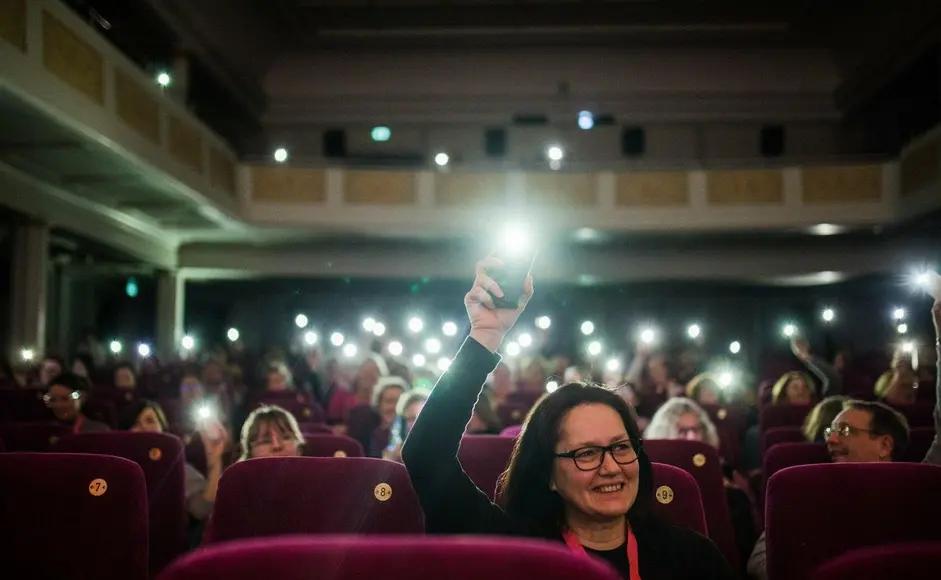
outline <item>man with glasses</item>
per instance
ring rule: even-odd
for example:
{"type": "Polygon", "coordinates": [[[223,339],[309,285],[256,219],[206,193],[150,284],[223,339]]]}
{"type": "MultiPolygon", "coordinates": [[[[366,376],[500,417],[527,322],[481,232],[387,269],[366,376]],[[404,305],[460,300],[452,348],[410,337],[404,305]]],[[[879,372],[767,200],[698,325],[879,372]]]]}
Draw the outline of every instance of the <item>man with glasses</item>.
{"type": "Polygon", "coordinates": [[[909,443],[909,428],[906,419],[902,414],[882,403],[857,400],[845,401],[843,409],[834,419],[831,425],[824,430],[824,434],[827,448],[833,462],[878,462],[898,460],[909,443]]]}

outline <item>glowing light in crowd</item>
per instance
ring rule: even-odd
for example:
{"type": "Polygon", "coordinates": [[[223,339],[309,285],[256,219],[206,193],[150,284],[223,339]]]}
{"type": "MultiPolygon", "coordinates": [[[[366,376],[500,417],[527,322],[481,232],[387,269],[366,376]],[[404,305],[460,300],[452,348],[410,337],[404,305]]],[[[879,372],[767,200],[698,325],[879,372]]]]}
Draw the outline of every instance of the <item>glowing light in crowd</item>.
{"type": "Polygon", "coordinates": [[[411,317],[408,321],[408,329],[413,333],[418,333],[422,331],[424,327],[424,323],[422,319],[418,317],[411,317]]]}
{"type": "Polygon", "coordinates": [[[123,349],[123,346],[121,342],[117,340],[112,340],[109,344],[109,348],[112,353],[116,355],[121,353],[123,349]]]}
{"type": "Polygon", "coordinates": [[[386,327],[384,323],[380,322],[376,322],[372,331],[375,337],[381,337],[385,335],[386,331],[386,327]]]}
{"type": "Polygon", "coordinates": [[[195,338],[189,335],[184,335],[181,340],[181,345],[184,350],[190,351],[195,348],[195,338]]]}
{"type": "Polygon", "coordinates": [[[404,348],[401,342],[397,341],[391,341],[387,347],[388,352],[393,356],[399,356],[404,352],[404,348]]]}
{"type": "Polygon", "coordinates": [[[151,355],[151,349],[149,345],[145,343],[138,344],[137,350],[140,357],[146,358],[151,355]]]}
{"type": "Polygon", "coordinates": [[[312,331],[306,331],[303,336],[304,343],[309,346],[313,346],[318,342],[319,338],[316,332],[312,331]]]}
{"type": "Polygon", "coordinates": [[[303,314],[297,314],[295,317],[294,322],[297,327],[301,329],[308,327],[309,320],[307,316],[303,314]]]}
{"type": "Polygon", "coordinates": [[[424,367],[427,361],[425,356],[419,353],[412,356],[412,362],[413,366],[418,367],[424,367]]]}
{"type": "Polygon", "coordinates": [[[366,317],[362,322],[362,328],[367,332],[372,332],[376,324],[376,320],[371,317],[366,317]]]}
{"type": "Polygon", "coordinates": [[[741,342],[736,340],[737,341],[732,341],[729,346],[729,350],[731,354],[739,354],[741,350],[742,347],[741,342]]]}
{"type": "Polygon", "coordinates": [[[562,147],[558,145],[550,145],[546,150],[546,154],[547,158],[551,161],[561,161],[564,157],[564,151],[562,147]]]}
{"type": "Polygon", "coordinates": [[[424,348],[427,353],[432,354],[437,354],[441,351],[442,345],[440,340],[436,338],[430,338],[424,341],[424,348]]]}
{"type": "Polygon", "coordinates": [[[523,256],[529,253],[532,243],[530,232],[527,226],[521,223],[507,223],[501,228],[499,238],[500,250],[508,256],[513,257],[523,256]]]}
{"type": "Polygon", "coordinates": [[[349,344],[344,345],[342,351],[343,355],[347,358],[352,358],[357,355],[358,349],[356,345],[351,343],[347,343],[349,344]]]}
{"type": "Polygon", "coordinates": [[[902,351],[909,354],[915,352],[916,345],[914,341],[907,341],[902,343],[901,347],[902,351]]]}
{"type": "Polygon", "coordinates": [[[906,318],[907,313],[905,309],[901,307],[897,307],[893,309],[892,318],[897,321],[902,320],[906,318]]]}
{"type": "Polygon", "coordinates": [[[827,223],[821,223],[810,227],[810,233],[820,236],[829,236],[838,234],[847,231],[845,227],[839,225],[827,223]]]}
{"type": "Polygon", "coordinates": [[[580,328],[581,333],[586,336],[589,336],[593,334],[595,330],[595,326],[593,322],[589,321],[585,321],[581,323],[580,328]]]}
{"type": "Polygon", "coordinates": [[[211,418],[213,414],[211,407],[207,404],[202,404],[197,409],[197,418],[204,420],[211,418]]]}
{"type": "Polygon", "coordinates": [[[931,273],[928,271],[924,271],[918,273],[913,276],[913,280],[916,286],[922,289],[927,290],[930,288],[932,279],[931,273]]]}
{"type": "Polygon", "coordinates": [[[435,164],[441,167],[447,166],[450,160],[450,158],[448,154],[444,152],[440,152],[435,155],[434,160],[435,164]]]}
{"type": "Polygon", "coordinates": [[[898,334],[907,334],[908,332],[908,325],[905,323],[899,323],[896,329],[898,334]]]}
{"type": "Polygon", "coordinates": [[[615,372],[621,370],[621,361],[617,358],[610,358],[606,363],[606,369],[611,372],[615,372]]]}
{"type": "Polygon", "coordinates": [[[372,128],[370,135],[373,141],[380,142],[385,142],[390,140],[392,132],[390,128],[386,126],[376,126],[372,128]]]}
{"type": "Polygon", "coordinates": [[[451,321],[446,321],[442,326],[442,332],[445,336],[452,337],[456,335],[458,331],[458,327],[457,324],[451,321]]]}
{"type": "Polygon", "coordinates": [[[278,147],[273,153],[273,159],[279,163],[283,163],[287,160],[289,155],[287,149],[283,147],[278,147]]]}
{"type": "Polygon", "coordinates": [[[583,130],[589,130],[593,128],[594,124],[594,116],[590,111],[584,110],[579,112],[577,120],[579,128],[583,130]]]}
{"type": "Polygon", "coordinates": [[[521,349],[520,345],[516,342],[509,342],[505,348],[506,355],[509,357],[516,357],[521,353],[521,349]]]}
{"type": "Polygon", "coordinates": [[[836,314],[834,308],[826,307],[821,313],[821,317],[824,322],[829,323],[834,321],[836,314]]]}
{"type": "Polygon", "coordinates": [[[172,78],[170,74],[166,71],[160,71],[156,73],[155,79],[156,83],[162,88],[168,88],[172,83],[172,78]]]}
{"type": "Polygon", "coordinates": [[[34,359],[35,355],[34,350],[27,348],[23,348],[20,353],[22,360],[26,362],[30,362],[34,359]]]}
{"type": "Polygon", "coordinates": [[[552,393],[556,391],[559,387],[559,385],[557,381],[553,380],[547,382],[545,387],[547,392],[551,394],[552,393]]]}
{"type": "Polygon", "coordinates": [[[535,323],[536,327],[542,330],[546,330],[551,327],[552,321],[549,316],[544,315],[536,318],[535,323]]]}
{"type": "Polygon", "coordinates": [[[692,339],[696,339],[700,337],[702,333],[702,327],[698,324],[694,323],[687,327],[687,335],[692,339]]]}
{"type": "Polygon", "coordinates": [[[786,323],[782,328],[782,333],[784,337],[788,338],[792,338],[797,334],[798,330],[797,326],[792,323],[786,323]]]}
{"type": "Polygon", "coordinates": [[[525,332],[518,335],[517,341],[521,347],[525,348],[529,348],[533,343],[533,339],[531,334],[525,332]]]}
{"type": "Polygon", "coordinates": [[[587,349],[589,355],[593,356],[597,356],[601,354],[603,350],[603,346],[601,342],[596,340],[589,343],[587,349]]]}
{"type": "Polygon", "coordinates": [[[345,341],[345,336],[341,333],[336,331],[331,334],[330,339],[331,344],[336,347],[343,345],[345,341]]]}
{"type": "Polygon", "coordinates": [[[735,377],[734,372],[727,370],[719,373],[717,378],[719,383],[720,387],[724,389],[727,388],[733,384],[735,377]]]}
{"type": "Polygon", "coordinates": [[[437,362],[437,368],[442,372],[447,371],[451,364],[451,359],[446,357],[440,357],[437,362]]]}
{"type": "Polygon", "coordinates": [[[135,277],[129,277],[126,282],[125,291],[127,296],[131,298],[137,297],[139,292],[139,288],[138,283],[135,277]]]}
{"type": "Polygon", "coordinates": [[[557,160],[551,160],[550,159],[549,164],[550,169],[554,171],[558,171],[561,167],[562,166],[561,161],[557,160]]]}
{"type": "Polygon", "coordinates": [[[639,335],[640,340],[643,344],[650,345],[654,344],[657,339],[657,331],[651,327],[647,327],[642,329],[639,335]]]}
{"type": "Polygon", "coordinates": [[[240,337],[240,331],[236,328],[232,327],[227,330],[226,336],[230,342],[234,342],[238,341],[240,337]]]}

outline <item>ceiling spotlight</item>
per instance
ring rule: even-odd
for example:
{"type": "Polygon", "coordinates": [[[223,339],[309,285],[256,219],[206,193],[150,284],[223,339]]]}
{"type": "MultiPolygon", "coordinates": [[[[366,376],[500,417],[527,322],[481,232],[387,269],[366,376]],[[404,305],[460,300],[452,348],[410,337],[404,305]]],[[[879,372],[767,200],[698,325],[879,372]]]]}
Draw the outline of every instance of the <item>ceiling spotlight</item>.
{"type": "Polygon", "coordinates": [[[731,354],[739,354],[741,350],[742,347],[741,342],[736,340],[737,341],[732,341],[729,346],[729,350],[731,354]]]}
{"type": "Polygon", "coordinates": [[[331,334],[330,339],[331,344],[336,347],[342,346],[345,341],[345,338],[343,334],[337,331],[336,331],[331,334]]]}
{"type": "Polygon", "coordinates": [[[370,133],[372,140],[376,142],[386,142],[390,140],[391,136],[391,129],[386,126],[376,126],[372,128],[370,133]]]}
{"type": "Polygon", "coordinates": [[[424,367],[426,363],[426,357],[422,354],[418,353],[413,356],[412,359],[413,366],[418,367],[424,367]]]}
{"type": "Polygon", "coordinates": [[[116,355],[121,353],[123,349],[123,346],[121,342],[117,340],[112,340],[109,344],[109,348],[112,353],[116,355]]]}
{"type": "Polygon", "coordinates": [[[238,341],[240,337],[240,331],[236,328],[233,327],[228,329],[226,334],[227,338],[230,342],[234,342],[238,341]]]}
{"type": "Polygon", "coordinates": [[[835,317],[835,310],[829,307],[824,309],[821,313],[821,317],[824,322],[829,323],[834,321],[835,317]]]}
{"type": "Polygon", "coordinates": [[[615,372],[621,369],[621,363],[620,359],[616,358],[610,358],[606,363],[606,369],[610,372],[615,372]]]}
{"type": "Polygon", "coordinates": [[[893,308],[893,320],[902,320],[906,318],[907,313],[905,309],[900,307],[893,308]]]}
{"type": "Polygon", "coordinates": [[[404,352],[404,348],[401,342],[397,341],[391,341],[387,347],[388,352],[393,356],[399,356],[404,352]]]}
{"type": "Polygon", "coordinates": [[[451,364],[451,359],[446,357],[442,357],[438,359],[437,364],[438,369],[442,372],[447,371],[451,364]]]}
{"type": "Polygon", "coordinates": [[[151,350],[150,346],[144,343],[139,344],[137,350],[140,357],[146,358],[150,356],[151,350]]]}
{"type": "Polygon", "coordinates": [[[418,333],[422,331],[424,327],[424,323],[422,319],[418,317],[413,317],[408,320],[408,329],[413,333],[418,333]]]}
{"type": "Polygon", "coordinates": [[[701,336],[702,330],[700,325],[695,323],[688,326],[687,331],[687,335],[692,339],[696,339],[701,336]]]}
{"type": "Polygon", "coordinates": [[[908,325],[905,323],[899,323],[896,329],[898,334],[902,334],[903,335],[908,333],[908,325]]]}
{"type": "Polygon", "coordinates": [[[445,336],[452,337],[456,335],[458,331],[458,327],[457,324],[451,321],[446,321],[442,326],[442,332],[445,336]]]}
{"type": "Polygon", "coordinates": [[[577,121],[580,129],[585,130],[589,130],[593,128],[594,124],[594,116],[590,111],[584,110],[578,113],[577,121]]]}
{"type": "Polygon", "coordinates": [[[545,387],[547,392],[551,394],[552,393],[556,391],[559,387],[559,385],[557,381],[553,380],[547,382],[545,387]]]}
{"type": "Polygon", "coordinates": [[[782,328],[782,333],[784,337],[788,338],[792,338],[797,334],[798,330],[797,326],[792,323],[786,323],[782,328]]]}
{"type": "Polygon", "coordinates": [[[544,315],[536,318],[535,323],[536,327],[542,330],[546,330],[551,327],[552,321],[549,316],[544,315]]]}
{"type": "Polygon", "coordinates": [[[603,346],[601,342],[596,340],[589,343],[587,349],[588,353],[592,356],[596,356],[600,355],[603,350],[603,346]]]}
{"type": "Polygon", "coordinates": [[[448,165],[450,158],[448,154],[444,152],[438,152],[434,157],[434,161],[436,165],[440,167],[444,167],[448,165]]]}
{"type": "Polygon", "coordinates": [[[297,327],[302,329],[307,327],[309,321],[307,316],[303,314],[297,314],[294,320],[294,322],[297,327]]]}
{"type": "Polygon", "coordinates": [[[424,341],[424,348],[427,353],[432,354],[437,354],[441,351],[442,345],[440,340],[436,338],[430,338],[424,341]]]}
{"type": "Polygon", "coordinates": [[[181,345],[184,350],[190,351],[195,348],[195,339],[189,335],[184,335],[181,340],[181,345]]]}
{"type": "Polygon", "coordinates": [[[588,336],[594,333],[595,329],[595,325],[590,321],[584,321],[580,326],[580,330],[583,335],[588,336]]]}
{"type": "Polygon", "coordinates": [[[509,342],[505,348],[506,355],[509,357],[516,357],[521,353],[521,349],[520,345],[516,342],[509,342]]]}
{"type": "Polygon", "coordinates": [[[304,342],[309,346],[313,346],[317,343],[319,338],[316,332],[312,331],[305,331],[303,338],[304,342]]]}
{"type": "Polygon", "coordinates": [[[558,145],[552,145],[546,148],[546,154],[547,158],[551,161],[561,161],[564,157],[564,151],[562,147],[558,145]]]}
{"type": "Polygon", "coordinates": [[[386,332],[386,327],[384,323],[380,322],[376,322],[373,328],[372,333],[377,337],[383,337],[386,332]]]}
{"type": "Polygon", "coordinates": [[[343,355],[347,358],[352,358],[356,356],[358,349],[356,345],[352,343],[347,343],[349,344],[344,345],[342,351],[343,355]]]}
{"type": "Polygon", "coordinates": [[[170,74],[166,71],[158,71],[155,77],[155,81],[161,88],[165,88],[169,87],[172,83],[172,78],[170,74]]]}
{"type": "Polygon", "coordinates": [[[533,343],[533,339],[531,334],[523,332],[518,336],[517,341],[521,347],[525,348],[529,348],[533,343]]]}
{"type": "Polygon", "coordinates": [[[278,147],[273,153],[273,158],[276,162],[280,163],[284,163],[288,158],[288,153],[287,149],[283,147],[278,147]]]}

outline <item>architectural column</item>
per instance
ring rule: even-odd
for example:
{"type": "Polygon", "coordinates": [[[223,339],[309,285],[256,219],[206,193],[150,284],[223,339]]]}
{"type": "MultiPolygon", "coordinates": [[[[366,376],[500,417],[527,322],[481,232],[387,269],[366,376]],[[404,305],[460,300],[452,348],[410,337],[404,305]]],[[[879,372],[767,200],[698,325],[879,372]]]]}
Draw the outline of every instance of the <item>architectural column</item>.
{"type": "Polygon", "coordinates": [[[46,322],[49,256],[49,225],[41,223],[26,222],[16,225],[14,230],[11,281],[10,344],[13,351],[13,361],[19,357],[21,349],[28,348],[34,350],[38,357],[46,347],[46,322]]]}
{"type": "Polygon", "coordinates": [[[184,278],[176,271],[161,270],[157,273],[156,320],[156,347],[158,356],[167,359],[171,357],[176,353],[183,335],[184,289],[184,278]]]}

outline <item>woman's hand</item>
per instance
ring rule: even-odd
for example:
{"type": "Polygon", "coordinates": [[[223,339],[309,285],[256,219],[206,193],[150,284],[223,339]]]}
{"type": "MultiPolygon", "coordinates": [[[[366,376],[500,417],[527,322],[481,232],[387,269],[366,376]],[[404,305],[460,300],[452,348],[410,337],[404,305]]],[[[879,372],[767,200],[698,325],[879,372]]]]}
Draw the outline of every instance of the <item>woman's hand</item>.
{"type": "Polygon", "coordinates": [[[200,437],[204,448],[207,462],[207,467],[221,467],[222,459],[228,440],[228,436],[227,432],[220,422],[214,419],[207,419],[200,427],[198,431],[200,437]]]}
{"type": "Polygon", "coordinates": [[[493,297],[500,298],[504,296],[503,289],[487,274],[487,269],[503,267],[503,262],[492,256],[477,262],[474,285],[465,297],[465,305],[471,325],[470,337],[492,352],[496,352],[505,336],[513,327],[534,292],[532,275],[527,275],[517,309],[499,309],[495,307],[493,297]]]}

